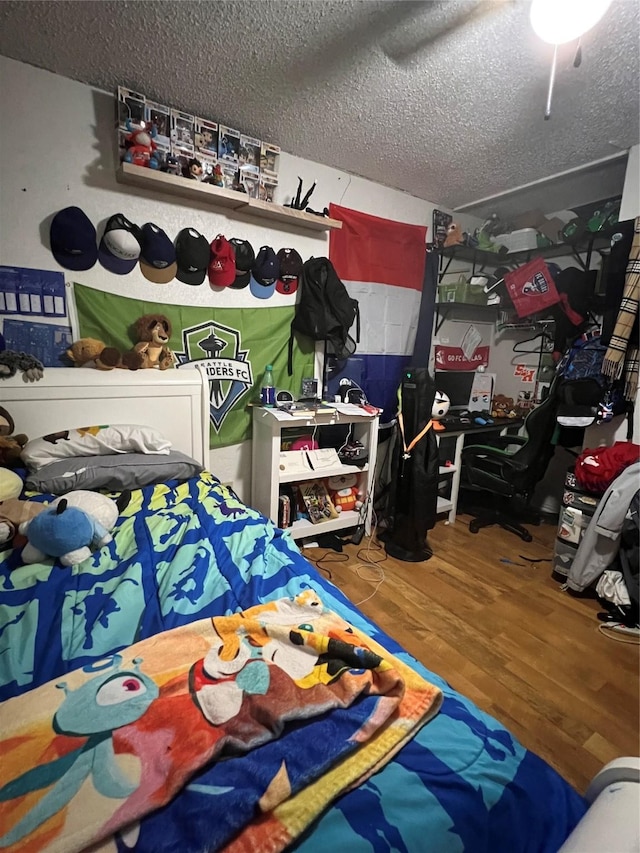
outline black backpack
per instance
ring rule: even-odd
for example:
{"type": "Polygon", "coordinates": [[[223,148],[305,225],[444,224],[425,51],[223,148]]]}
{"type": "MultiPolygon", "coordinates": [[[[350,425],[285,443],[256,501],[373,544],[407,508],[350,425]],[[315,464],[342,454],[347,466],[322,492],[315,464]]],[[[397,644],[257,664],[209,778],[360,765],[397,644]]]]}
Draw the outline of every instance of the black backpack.
{"type": "Polygon", "coordinates": [[[305,262],[299,284],[299,298],[291,325],[288,359],[288,373],[292,376],[292,362],[294,331],[316,341],[325,341],[327,345],[327,353],[341,360],[347,358],[356,351],[356,344],[349,334],[352,324],[356,321],[356,341],[359,342],[360,332],[360,324],[358,302],[351,298],[329,259],[323,258],[311,258],[305,262]]]}

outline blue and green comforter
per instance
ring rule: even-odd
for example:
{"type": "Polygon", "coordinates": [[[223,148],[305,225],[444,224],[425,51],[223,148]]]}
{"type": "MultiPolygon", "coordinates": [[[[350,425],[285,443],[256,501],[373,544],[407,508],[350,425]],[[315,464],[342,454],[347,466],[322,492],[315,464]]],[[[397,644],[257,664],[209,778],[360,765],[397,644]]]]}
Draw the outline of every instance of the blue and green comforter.
{"type": "MultiPolygon", "coordinates": [[[[119,520],[113,542],[72,570],[53,563],[23,567],[17,551],[0,552],[0,701],[12,697],[157,633],[206,617],[228,614],[308,589],[316,590],[328,606],[443,689],[445,697],[441,712],[381,771],[364,784],[339,799],[294,847],[302,853],[322,853],[327,850],[371,851],[516,853],[520,851],[556,851],[585,810],[584,801],[543,761],[522,747],[504,727],[423,667],[366,618],[331,584],[322,578],[301,555],[293,542],[259,513],[241,503],[209,473],[180,485],[165,484],[136,491],[119,520]]],[[[206,851],[210,814],[205,771],[168,806],[143,820],[134,848],[118,841],[121,851],[206,851]]]]}

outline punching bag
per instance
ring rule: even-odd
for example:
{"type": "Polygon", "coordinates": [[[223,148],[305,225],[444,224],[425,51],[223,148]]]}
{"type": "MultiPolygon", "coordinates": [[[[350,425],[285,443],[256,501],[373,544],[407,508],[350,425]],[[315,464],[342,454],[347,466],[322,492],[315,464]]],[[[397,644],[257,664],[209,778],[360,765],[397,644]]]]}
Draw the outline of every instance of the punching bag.
{"type": "Polygon", "coordinates": [[[438,466],[438,449],[436,436],[431,426],[432,409],[436,390],[434,381],[426,368],[407,368],[403,373],[399,393],[398,427],[392,461],[389,510],[390,526],[382,538],[388,554],[402,561],[417,562],[429,559],[433,554],[427,542],[427,533],[435,524],[437,512],[438,466]]]}

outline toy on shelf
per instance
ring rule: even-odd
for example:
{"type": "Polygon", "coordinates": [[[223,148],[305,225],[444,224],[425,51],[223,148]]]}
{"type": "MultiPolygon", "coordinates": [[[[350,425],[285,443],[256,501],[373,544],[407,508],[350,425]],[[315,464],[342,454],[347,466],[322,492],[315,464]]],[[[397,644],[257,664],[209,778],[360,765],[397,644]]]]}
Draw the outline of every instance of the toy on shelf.
{"type": "Polygon", "coordinates": [[[124,161],[138,166],[158,169],[160,165],[159,160],[155,153],[157,146],[155,139],[157,135],[157,128],[152,122],[146,122],[140,127],[134,126],[128,118],[125,126],[129,132],[125,140],[126,151],[124,157],[124,161]]]}
{"type": "Polygon", "coordinates": [[[444,242],[444,247],[446,248],[451,246],[463,244],[465,237],[459,224],[455,222],[451,222],[448,227],[446,236],[444,242]]]}
{"type": "Polygon", "coordinates": [[[0,333],[0,379],[11,378],[18,372],[22,372],[24,382],[31,382],[38,381],[44,374],[44,366],[38,359],[27,353],[8,350],[6,348],[4,337],[0,333]]]}
{"type": "Polygon", "coordinates": [[[122,354],[116,347],[107,347],[102,341],[88,337],[79,339],[72,343],[71,347],[66,350],[66,356],[76,367],[83,367],[92,362],[96,369],[107,371],[120,367],[132,370],[136,370],[143,366],[143,359],[141,355],[132,351],[122,354]]]}
{"type": "Polygon", "coordinates": [[[13,435],[15,425],[12,417],[8,411],[0,406],[0,465],[8,467],[17,467],[20,463],[20,456],[22,449],[27,443],[29,438],[24,434],[19,434],[13,435]]]}
{"type": "Polygon", "coordinates": [[[186,178],[199,181],[203,179],[203,169],[201,161],[195,158],[189,158],[183,167],[182,175],[186,178]]]}
{"type": "Polygon", "coordinates": [[[135,324],[135,334],[137,341],[132,351],[142,357],[141,368],[157,368],[164,370],[174,366],[174,356],[168,345],[172,331],[171,323],[165,315],[157,314],[152,314],[139,317],[135,324]]]}
{"type": "Polygon", "coordinates": [[[355,473],[338,475],[328,478],[327,482],[330,498],[337,512],[359,510],[363,505],[362,494],[358,487],[358,478],[355,473]]]}
{"type": "MultiPolygon", "coordinates": [[[[117,520],[120,508],[116,502],[99,493],[82,490],[77,490],[57,499],[43,512],[20,526],[20,533],[27,536],[28,541],[23,550],[22,555],[23,562],[28,564],[40,562],[48,557],[57,557],[63,565],[74,566],[91,556],[92,548],[99,548],[112,541],[111,531],[117,520]]],[[[123,493],[128,503],[129,494],[123,493]]]]}
{"type": "Polygon", "coordinates": [[[204,182],[212,185],[220,187],[224,187],[224,180],[222,168],[220,164],[216,164],[213,169],[211,175],[205,178],[204,182]]]}

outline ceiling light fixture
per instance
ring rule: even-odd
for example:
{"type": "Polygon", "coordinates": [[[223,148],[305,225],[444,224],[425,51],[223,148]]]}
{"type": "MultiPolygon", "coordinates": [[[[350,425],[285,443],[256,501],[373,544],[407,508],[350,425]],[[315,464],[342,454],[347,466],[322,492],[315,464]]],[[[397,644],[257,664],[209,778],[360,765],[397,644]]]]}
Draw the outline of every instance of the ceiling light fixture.
{"type": "Polygon", "coordinates": [[[599,22],[611,4],[612,0],[533,0],[530,13],[531,24],[535,32],[543,41],[556,45],[563,44],[578,39],[599,22]]]}
{"type": "Polygon", "coordinates": [[[531,24],[535,33],[544,41],[554,45],[554,51],[550,75],[547,99],[544,116],[545,120],[550,118],[551,102],[555,80],[558,46],[578,39],[574,63],[575,68],[581,64],[582,56],[580,38],[601,20],[611,4],[612,0],[532,0],[530,15],[531,24]]]}

